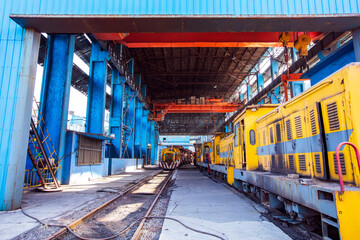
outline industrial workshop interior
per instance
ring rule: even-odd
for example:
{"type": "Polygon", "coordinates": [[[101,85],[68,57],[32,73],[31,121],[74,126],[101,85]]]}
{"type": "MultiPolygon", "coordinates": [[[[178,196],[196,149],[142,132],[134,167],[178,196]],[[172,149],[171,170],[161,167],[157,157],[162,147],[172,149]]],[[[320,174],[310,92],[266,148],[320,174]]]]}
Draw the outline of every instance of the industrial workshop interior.
{"type": "Polygon", "coordinates": [[[103,240],[113,239],[144,240],[317,240],[360,240],[360,60],[360,0],[2,0],[0,7],[0,240],[64,239],[103,240]]]}

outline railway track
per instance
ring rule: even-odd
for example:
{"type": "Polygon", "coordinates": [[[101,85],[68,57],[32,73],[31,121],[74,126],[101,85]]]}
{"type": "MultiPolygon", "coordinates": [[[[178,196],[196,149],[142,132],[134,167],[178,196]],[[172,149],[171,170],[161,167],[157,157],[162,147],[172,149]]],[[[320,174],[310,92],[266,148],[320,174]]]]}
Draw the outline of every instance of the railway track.
{"type": "Polygon", "coordinates": [[[159,173],[140,182],[132,186],[119,195],[70,224],[62,228],[57,232],[47,238],[47,240],[58,239],[128,239],[135,240],[139,239],[142,234],[144,225],[159,199],[161,195],[168,185],[175,171],[168,171],[164,170],[159,173]],[[124,228],[126,231],[119,231],[124,228]]]}

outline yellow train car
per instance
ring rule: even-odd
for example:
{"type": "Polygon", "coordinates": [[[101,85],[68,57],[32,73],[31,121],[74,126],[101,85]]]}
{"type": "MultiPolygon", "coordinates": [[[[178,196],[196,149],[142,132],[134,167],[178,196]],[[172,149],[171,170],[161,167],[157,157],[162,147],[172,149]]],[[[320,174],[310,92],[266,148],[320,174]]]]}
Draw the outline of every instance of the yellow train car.
{"type": "Polygon", "coordinates": [[[201,153],[201,162],[204,163],[210,163],[210,156],[211,142],[209,141],[210,142],[205,142],[202,144],[201,153]]]}
{"type": "Polygon", "coordinates": [[[194,143],[195,151],[195,155],[194,164],[197,165],[199,164],[197,163],[201,163],[201,154],[202,144],[200,143],[196,143],[195,145],[194,143]]]}
{"type": "Polygon", "coordinates": [[[211,142],[211,164],[221,164],[220,153],[220,140],[230,134],[228,133],[224,133],[218,132],[212,137],[211,142]]]}
{"type": "MultiPolygon", "coordinates": [[[[358,91],[360,85],[357,79],[358,65],[343,70],[314,86],[309,90],[299,96],[280,106],[275,110],[264,116],[257,121],[257,131],[260,136],[268,135],[269,138],[262,141],[257,153],[263,163],[263,169],[274,172],[283,173],[296,173],[303,176],[325,180],[339,181],[338,172],[335,155],[335,148],[339,143],[349,141],[359,147],[360,136],[357,132],[358,117],[360,113],[357,108],[360,98],[358,91]]],[[[360,176],[354,151],[347,145],[340,153],[341,170],[345,182],[360,187],[360,176]]]]}
{"type": "Polygon", "coordinates": [[[325,239],[354,239],[360,235],[360,176],[358,161],[354,150],[347,145],[340,149],[340,169],[338,169],[335,154],[336,147],[343,142],[348,142],[360,147],[360,110],[357,106],[360,102],[360,95],[358,91],[360,87],[360,63],[353,63],[343,68],[289,101],[279,106],[271,105],[252,106],[247,108],[234,119],[234,133],[220,140],[220,164],[214,164],[210,166],[211,171],[220,176],[225,176],[229,184],[242,191],[251,193],[268,206],[283,210],[291,216],[291,220],[300,223],[310,223],[311,228],[317,229],[317,233],[325,239]],[[344,192],[340,187],[338,174],[341,170],[344,182],[344,192]],[[229,158],[228,152],[233,153],[233,159],[229,158]]]}
{"type": "Polygon", "coordinates": [[[234,160],[234,134],[229,134],[229,135],[225,137],[220,140],[220,164],[227,166],[233,167],[235,165],[234,160]]]}
{"type": "Polygon", "coordinates": [[[256,120],[274,109],[280,105],[277,104],[265,104],[259,105],[250,106],[245,109],[235,118],[233,122],[234,126],[234,148],[235,162],[234,166],[236,169],[255,170],[259,169],[259,163],[257,155],[257,148],[260,141],[256,141],[256,120]]]}

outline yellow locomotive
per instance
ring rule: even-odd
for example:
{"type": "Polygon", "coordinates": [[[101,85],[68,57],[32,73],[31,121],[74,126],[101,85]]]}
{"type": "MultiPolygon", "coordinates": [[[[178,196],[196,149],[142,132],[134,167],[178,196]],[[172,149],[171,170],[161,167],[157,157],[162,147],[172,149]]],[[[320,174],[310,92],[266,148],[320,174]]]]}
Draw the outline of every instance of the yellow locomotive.
{"type": "Polygon", "coordinates": [[[180,155],[180,149],[176,147],[170,146],[172,147],[169,147],[162,149],[162,155],[161,160],[159,164],[160,167],[164,169],[174,169],[180,166],[181,162],[180,155]]]}
{"type": "Polygon", "coordinates": [[[226,178],[229,183],[238,189],[255,195],[264,203],[273,208],[281,209],[289,214],[292,222],[310,222],[314,232],[328,239],[354,239],[360,235],[360,180],[359,163],[353,149],[347,146],[340,149],[338,165],[335,154],[336,147],[343,142],[349,142],[359,147],[360,141],[360,120],[360,110],[357,106],[360,102],[360,95],[358,91],[360,87],[360,64],[353,63],[347,66],[315,85],[300,95],[281,105],[258,105],[248,107],[235,118],[233,122],[234,130],[230,135],[215,134],[211,152],[217,154],[218,148],[220,159],[214,158],[210,165],[202,163],[201,167],[226,178]],[[339,170],[346,185],[339,187],[339,170]]]}

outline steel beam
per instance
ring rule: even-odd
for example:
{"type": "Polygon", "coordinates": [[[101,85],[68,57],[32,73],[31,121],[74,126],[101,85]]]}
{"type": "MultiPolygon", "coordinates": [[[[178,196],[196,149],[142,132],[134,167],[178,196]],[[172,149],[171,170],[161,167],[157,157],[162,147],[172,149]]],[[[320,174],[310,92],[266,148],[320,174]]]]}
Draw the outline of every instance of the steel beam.
{"type": "MultiPolygon", "coordinates": [[[[50,34],[48,37],[48,47],[44,70],[41,94],[41,103],[40,110],[43,117],[55,150],[59,158],[65,155],[66,138],[66,134],[71,83],[73,60],[75,41],[75,35],[61,34],[50,34]]],[[[61,167],[57,173],[60,182],[63,179],[61,167]]]]}
{"type": "Polygon", "coordinates": [[[135,133],[134,131],[135,137],[135,154],[134,152],[135,158],[141,158],[142,156],[142,152],[141,154],[142,149],[142,145],[141,147],[142,141],[141,143],[142,135],[142,113],[143,103],[141,103],[136,97],[135,110],[135,133]]]}
{"type": "Polygon", "coordinates": [[[144,103],[145,108],[149,110],[150,109],[148,104],[141,90],[141,88],[136,82],[134,76],[131,72],[125,60],[122,55],[122,51],[119,49],[119,45],[109,41],[103,42],[105,41],[99,41],[99,42],[103,49],[107,50],[109,52],[110,56],[110,61],[119,72],[121,75],[125,76],[126,82],[130,87],[132,91],[136,93],[136,95],[140,101],[144,103]]]}
{"type": "Polygon", "coordinates": [[[147,158],[147,150],[148,140],[147,142],[148,136],[148,110],[142,108],[142,129],[141,146],[141,156],[144,160],[144,163],[147,158]]]}
{"type": "MultiPolygon", "coordinates": [[[[173,47],[235,47],[233,48],[242,47],[281,47],[282,45],[279,41],[280,32],[232,32],[212,33],[214,32],[206,33],[183,32],[161,33],[151,33],[147,32],[143,33],[138,33],[134,32],[127,35],[125,38],[121,37],[119,33],[98,33],[94,35],[100,40],[105,40],[116,41],[130,48],[151,48],[158,47],[162,48],[173,47]]],[[[296,33],[291,33],[291,38],[289,42],[289,46],[292,47],[296,38],[296,33]]],[[[318,32],[309,32],[308,34],[313,38],[317,38],[322,33],[318,32]]]]}
{"type": "Polygon", "coordinates": [[[107,71],[107,61],[109,57],[109,53],[107,51],[103,51],[100,46],[97,42],[93,42],[92,47],[90,63],[90,69],[88,91],[87,105],[86,128],[86,132],[100,134],[104,134],[104,119],[105,113],[106,93],[107,71]]]}
{"type": "Polygon", "coordinates": [[[115,134],[115,139],[111,141],[110,158],[120,158],[122,153],[121,140],[122,137],[121,132],[121,122],[123,118],[123,93],[125,85],[125,81],[124,77],[120,77],[118,70],[112,70],[112,88],[110,114],[110,123],[109,121],[110,134],[115,134]]]}
{"type": "Polygon", "coordinates": [[[354,50],[355,54],[355,58],[357,62],[360,62],[360,28],[358,28],[358,29],[352,32],[353,42],[354,50]]]}

